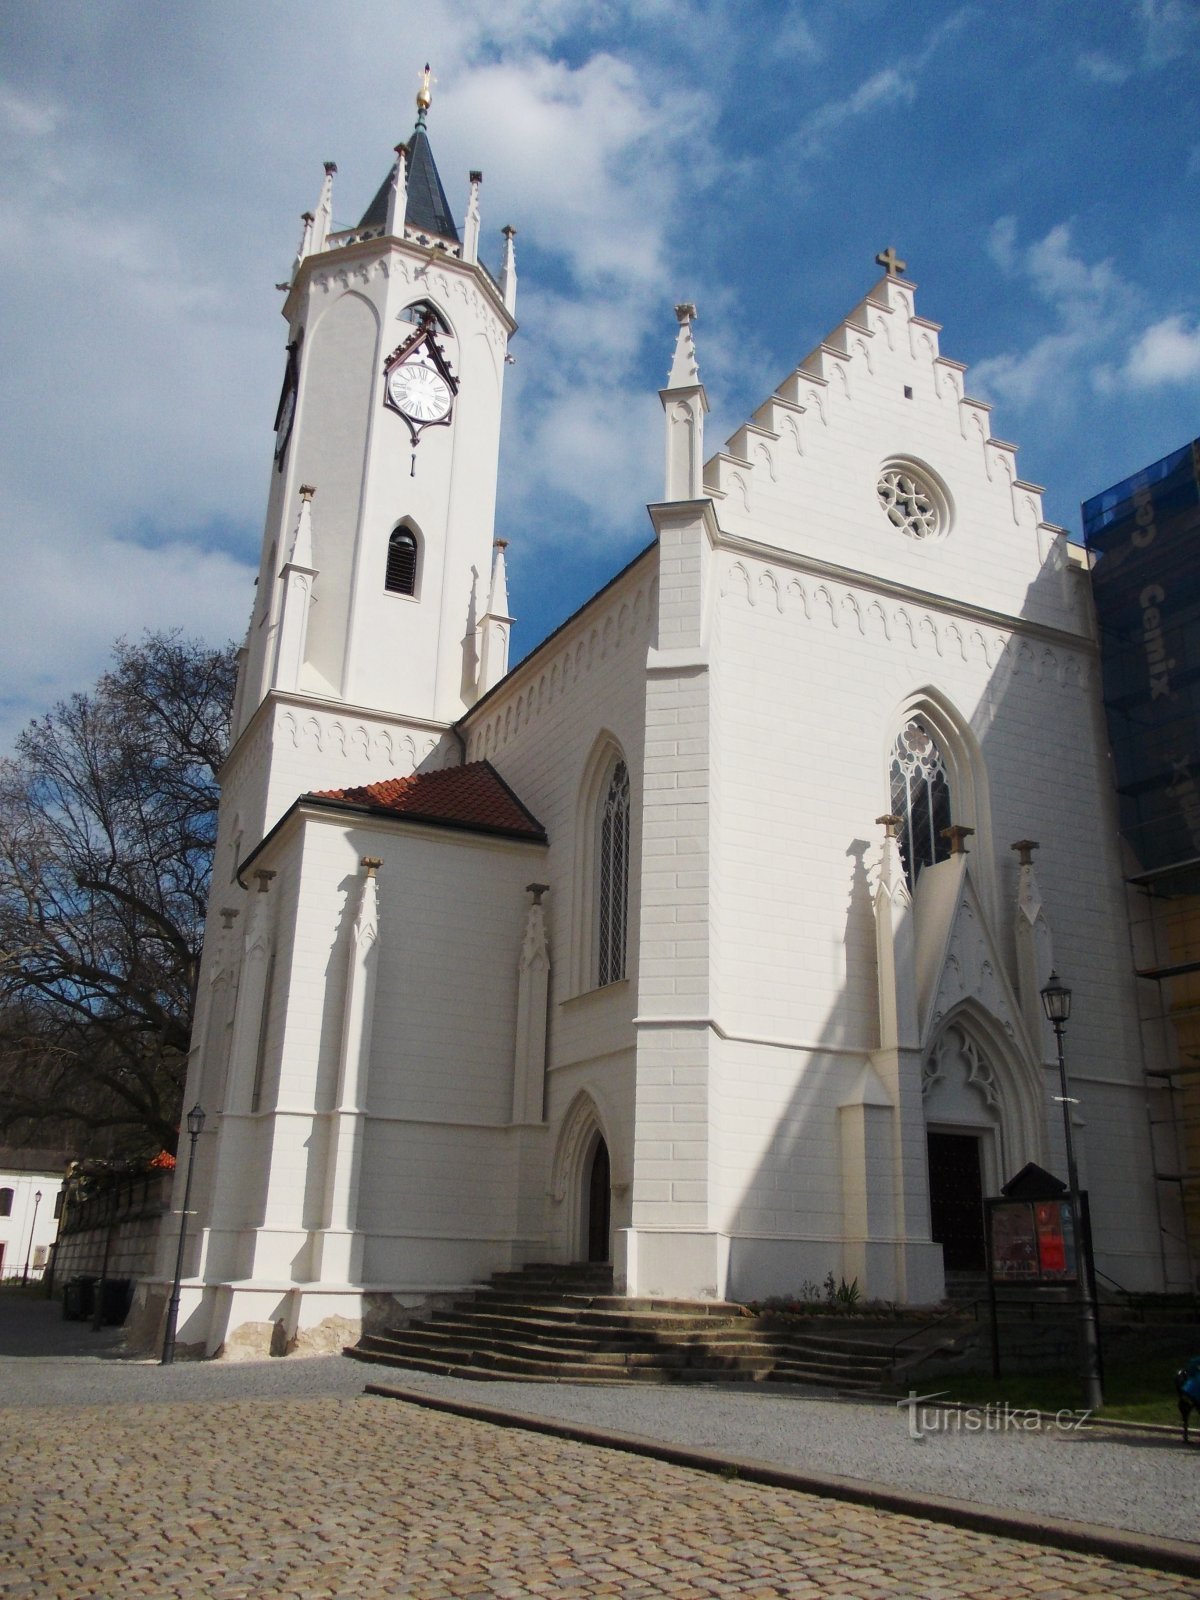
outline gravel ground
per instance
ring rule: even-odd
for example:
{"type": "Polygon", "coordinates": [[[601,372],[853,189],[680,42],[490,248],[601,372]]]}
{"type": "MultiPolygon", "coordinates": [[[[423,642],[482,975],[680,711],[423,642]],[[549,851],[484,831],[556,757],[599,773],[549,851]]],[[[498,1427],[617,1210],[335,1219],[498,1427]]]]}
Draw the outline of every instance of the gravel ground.
{"type": "Polygon", "coordinates": [[[169,1368],[122,1355],[119,1332],[63,1322],[57,1305],[7,1293],[0,1295],[0,1405],[42,1406],[355,1396],[367,1382],[382,1382],[521,1412],[563,1419],[806,1470],[838,1474],[1019,1511],[1088,1521],[1116,1528],[1194,1541],[1200,1540],[1200,1443],[1184,1452],[1178,1438],[1059,1428],[932,1431],[940,1414],[927,1414],[921,1440],[910,1438],[910,1414],[885,1401],[831,1398],[827,1391],[809,1388],[765,1391],[750,1385],[681,1387],[649,1385],[581,1386],[498,1382],[470,1383],[331,1357],[244,1362],[178,1363],[169,1368]]]}

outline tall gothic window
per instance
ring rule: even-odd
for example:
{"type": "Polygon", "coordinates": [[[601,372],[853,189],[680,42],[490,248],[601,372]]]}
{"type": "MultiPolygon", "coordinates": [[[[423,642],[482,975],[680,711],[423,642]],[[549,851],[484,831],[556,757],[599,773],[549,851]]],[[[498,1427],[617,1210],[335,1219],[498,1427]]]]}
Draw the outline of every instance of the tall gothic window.
{"type": "Polygon", "coordinates": [[[597,884],[598,892],[597,985],[604,986],[626,976],[626,941],[628,909],[630,809],[630,788],[627,768],[624,760],[618,760],[613,769],[603,798],[599,830],[597,884]]]}
{"type": "Polygon", "coordinates": [[[914,719],[901,732],[894,747],[891,765],[891,811],[901,819],[899,838],[907,878],[911,888],[923,867],[948,858],[951,848],[941,832],[951,825],[950,789],[945,761],[935,741],[920,720],[914,719]]]}
{"type": "Polygon", "coordinates": [[[415,536],[408,528],[401,526],[394,531],[389,540],[385,581],[385,589],[390,592],[411,596],[415,594],[417,563],[417,542],[415,536]]]}

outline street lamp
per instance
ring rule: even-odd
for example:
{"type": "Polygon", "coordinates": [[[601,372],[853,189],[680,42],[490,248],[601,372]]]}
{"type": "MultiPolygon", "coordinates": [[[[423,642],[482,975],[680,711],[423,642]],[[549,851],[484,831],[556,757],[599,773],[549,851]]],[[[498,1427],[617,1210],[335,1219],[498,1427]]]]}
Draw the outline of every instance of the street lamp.
{"type": "Polygon", "coordinates": [[[174,1359],[177,1323],[180,1301],[180,1291],[192,1181],[194,1171],[196,1144],[205,1122],[205,1113],[198,1102],[186,1116],[186,1125],[190,1140],[187,1172],[172,1293],[169,1302],[160,1365],[172,1364],[174,1359]]]}
{"type": "Polygon", "coordinates": [[[42,1198],[42,1191],[36,1190],[34,1196],[33,1216],[32,1217],[22,1280],[23,1285],[28,1284],[30,1261],[36,1224],[36,1218],[39,1205],[42,1198]]]}
{"type": "Polygon", "coordinates": [[[1103,1405],[1098,1320],[1093,1288],[1089,1241],[1085,1238],[1071,1117],[1072,1099],[1069,1092],[1062,1033],[1071,1013],[1072,992],[1053,970],[1046,985],[1040,992],[1045,1015],[1053,1027],[1056,1038],[1068,1179],[1069,1198],[1076,1253],[1076,1268],[1079,1305],[1084,1403],[1089,1410],[1096,1411],[1103,1405]]]}

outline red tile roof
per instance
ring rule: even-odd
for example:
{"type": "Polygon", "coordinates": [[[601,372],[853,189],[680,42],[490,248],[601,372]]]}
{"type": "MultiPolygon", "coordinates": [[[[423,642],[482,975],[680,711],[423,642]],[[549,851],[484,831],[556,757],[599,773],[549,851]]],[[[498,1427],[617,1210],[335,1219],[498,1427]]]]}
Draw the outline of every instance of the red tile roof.
{"type": "Polygon", "coordinates": [[[546,832],[489,763],[482,761],[346,789],[314,792],[303,799],[338,803],[349,807],[441,825],[507,835],[543,842],[546,832]]]}

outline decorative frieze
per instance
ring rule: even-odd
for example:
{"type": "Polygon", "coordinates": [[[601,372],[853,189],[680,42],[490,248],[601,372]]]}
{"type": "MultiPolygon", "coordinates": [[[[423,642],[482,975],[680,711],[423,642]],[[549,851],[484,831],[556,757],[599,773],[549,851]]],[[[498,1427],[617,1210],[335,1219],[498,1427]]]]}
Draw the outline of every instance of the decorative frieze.
{"type": "Polygon", "coordinates": [[[1037,681],[1054,681],[1065,687],[1084,688],[1090,680],[1090,660],[1083,654],[1024,638],[984,623],[962,620],[820,577],[735,560],[723,571],[720,592],[722,601],[837,629],[852,629],[865,638],[874,637],[946,659],[983,662],[990,669],[1004,664],[1013,675],[1032,674],[1037,681]]]}
{"type": "Polygon", "coordinates": [[[359,719],[355,720],[314,708],[309,710],[287,708],[280,714],[277,723],[279,740],[288,740],[296,750],[313,750],[323,755],[378,766],[382,775],[407,776],[426,761],[439,743],[441,735],[433,732],[417,732],[359,719]]]}
{"type": "Polygon", "coordinates": [[[574,636],[557,650],[540,652],[546,656],[536,677],[519,679],[520,685],[490,702],[487,715],[471,727],[468,738],[468,760],[487,759],[536,718],[549,711],[559,699],[625,646],[630,639],[646,640],[657,602],[657,582],[649,576],[631,595],[625,594],[605,611],[599,609],[586,633],[574,636]]]}

